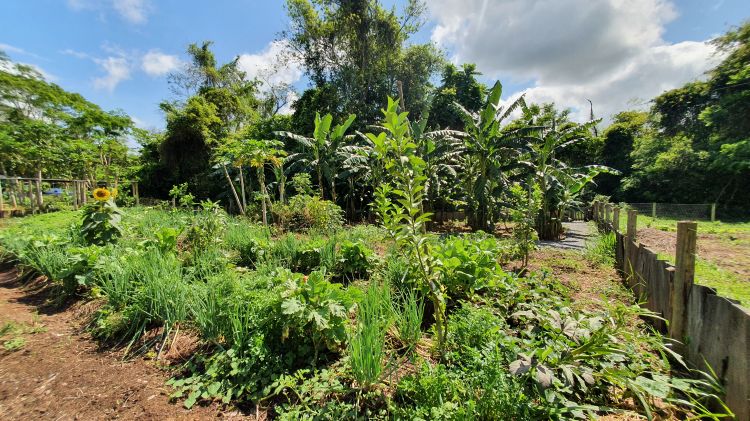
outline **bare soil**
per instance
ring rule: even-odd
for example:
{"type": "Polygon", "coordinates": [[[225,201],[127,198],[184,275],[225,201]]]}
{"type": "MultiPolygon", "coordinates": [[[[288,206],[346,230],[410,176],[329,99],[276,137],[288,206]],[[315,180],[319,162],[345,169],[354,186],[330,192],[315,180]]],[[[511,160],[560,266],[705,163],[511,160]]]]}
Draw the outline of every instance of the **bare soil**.
{"type": "MultiPolygon", "coordinates": [[[[81,329],[82,321],[77,315],[81,309],[75,306],[62,310],[51,310],[44,305],[47,298],[44,285],[23,286],[18,283],[15,270],[0,271],[0,327],[10,324],[27,327],[18,334],[26,342],[19,350],[9,351],[0,346],[0,420],[44,419],[65,420],[137,419],[142,420],[196,420],[222,418],[238,418],[242,415],[236,411],[223,411],[218,406],[198,407],[188,410],[179,403],[170,403],[169,396],[171,392],[164,382],[170,377],[169,372],[158,368],[156,362],[143,359],[122,362],[122,355],[115,351],[103,350],[81,329]]],[[[7,341],[10,336],[6,334],[0,342],[7,341]]]]}
{"type": "MultiPolygon", "coordinates": [[[[697,241],[697,253],[699,258],[715,264],[721,268],[739,275],[740,279],[750,282],[750,233],[743,232],[730,234],[700,234],[700,226],[697,241]]],[[[674,256],[676,244],[676,232],[669,232],[651,228],[640,228],[637,232],[637,240],[651,249],[660,253],[670,256],[674,256]]]]}

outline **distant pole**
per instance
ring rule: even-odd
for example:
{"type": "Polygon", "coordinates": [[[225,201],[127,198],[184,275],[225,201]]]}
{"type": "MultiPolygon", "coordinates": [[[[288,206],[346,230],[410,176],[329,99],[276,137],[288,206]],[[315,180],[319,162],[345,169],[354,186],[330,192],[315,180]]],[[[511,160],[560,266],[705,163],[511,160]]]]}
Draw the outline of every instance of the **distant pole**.
{"type": "Polygon", "coordinates": [[[711,222],[715,222],[716,216],[716,203],[712,203],[711,206],[711,222]]]}
{"type": "Polygon", "coordinates": [[[613,210],[613,216],[612,223],[613,231],[618,232],[620,228],[620,208],[619,206],[615,206],[613,210]]]}
{"type": "Polygon", "coordinates": [[[656,219],[656,204],[654,201],[652,204],[652,218],[656,219]]]}
{"type": "Polygon", "coordinates": [[[697,223],[690,221],[680,221],[677,225],[677,237],[675,263],[675,273],[672,294],[672,312],[670,320],[670,337],[684,343],[685,331],[687,325],[686,310],[688,299],[694,282],[695,268],[695,257],[697,233],[697,223]]]}

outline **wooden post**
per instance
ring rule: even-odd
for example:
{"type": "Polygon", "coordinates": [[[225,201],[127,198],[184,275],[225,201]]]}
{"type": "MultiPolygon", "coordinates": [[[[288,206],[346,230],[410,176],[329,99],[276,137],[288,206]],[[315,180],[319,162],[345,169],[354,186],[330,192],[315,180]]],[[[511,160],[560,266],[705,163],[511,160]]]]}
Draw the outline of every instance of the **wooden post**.
{"type": "Polygon", "coordinates": [[[134,196],[136,206],[139,206],[139,199],[138,182],[136,181],[137,182],[132,182],[131,186],[132,192],[133,198],[134,196]]]}
{"type": "Polygon", "coordinates": [[[72,196],[73,206],[74,210],[78,210],[79,206],[78,205],[78,198],[77,181],[74,181],[70,184],[72,184],[73,192],[72,196]]]}
{"type": "Polygon", "coordinates": [[[712,203],[711,206],[711,222],[715,222],[716,214],[716,203],[712,203]]]}
{"type": "Polygon", "coordinates": [[[627,215],[627,230],[626,234],[629,241],[635,241],[637,232],[637,210],[629,209],[627,215]]]}
{"type": "Polygon", "coordinates": [[[652,218],[656,219],[656,204],[654,201],[652,204],[652,210],[651,214],[652,218]]]}
{"type": "Polygon", "coordinates": [[[677,239],[675,261],[675,274],[673,286],[671,293],[672,307],[672,313],[670,319],[670,337],[684,343],[687,323],[687,314],[686,309],[689,296],[694,282],[695,268],[695,257],[697,233],[697,223],[690,221],[680,221],[677,225],[677,239]]]}
{"type": "Polygon", "coordinates": [[[612,205],[608,203],[605,206],[605,222],[610,223],[612,223],[612,218],[611,220],[612,214],[612,205]]]}
{"type": "Polygon", "coordinates": [[[620,228],[620,207],[618,206],[614,206],[612,223],[613,231],[617,232],[620,228]]]}
{"type": "Polygon", "coordinates": [[[35,203],[34,191],[33,190],[32,181],[28,181],[27,184],[27,193],[30,203],[31,213],[33,214],[36,212],[35,203]]]}

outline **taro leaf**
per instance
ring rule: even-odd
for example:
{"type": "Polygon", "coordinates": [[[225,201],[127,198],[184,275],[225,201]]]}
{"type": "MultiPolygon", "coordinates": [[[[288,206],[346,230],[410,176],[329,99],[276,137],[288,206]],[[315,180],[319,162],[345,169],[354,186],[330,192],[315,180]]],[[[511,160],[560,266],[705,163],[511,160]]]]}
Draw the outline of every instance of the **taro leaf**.
{"type": "Polygon", "coordinates": [[[575,338],[577,335],[576,336],[577,330],[577,322],[576,320],[571,318],[567,318],[565,321],[564,325],[562,327],[562,333],[571,338],[575,338]]]}
{"type": "Polygon", "coordinates": [[[524,310],[522,311],[518,311],[511,314],[511,317],[515,319],[519,318],[521,316],[531,319],[533,319],[535,315],[532,311],[528,310],[524,310]]]}
{"type": "Polygon", "coordinates": [[[539,364],[536,368],[536,379],[540,386],[544,388],[549,388],[552,384],[554,377],[552,371],[543,365],[539,364]]]}
{"type": "Polygon", "coordinates": [[[517,360],[513,362],[509,365],[509,370],[511,374],[518,376],[522,375],[526,373],[530,370],[532,362],[531,359],[523,355],[521,355],[522,358],[517,360]]]}

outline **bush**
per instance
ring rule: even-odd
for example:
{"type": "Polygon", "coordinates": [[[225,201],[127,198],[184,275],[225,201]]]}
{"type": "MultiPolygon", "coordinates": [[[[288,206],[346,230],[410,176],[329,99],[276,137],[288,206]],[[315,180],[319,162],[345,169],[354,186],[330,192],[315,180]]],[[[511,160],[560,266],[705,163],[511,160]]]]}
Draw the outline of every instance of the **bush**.
{"type": "Polygon", "coordinates": [[[291,198],[288,204],[276,203],[272,205],[272,212],[275,220],[284,230],[289,231],[303,232],[312,229],[316,229],[324,231],[330,231],[340,228],[343,224],[343,211],[339,206],[332,202],[323,200],[316,196],[302,195],[298,195],[291,198]]]}
{"type": "Polygon", "coordinates": [[[437,267],[442,277],[442,283],[452,299],[463,299],[468,298],[478,291],[492,285],[495,277],[503,274],[498,262],[498,256],[501,249],[494,237],[478,234],[473,235],[449,237],[435,247],[432,254],[441,262],[437,267]]]}

